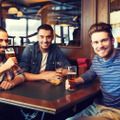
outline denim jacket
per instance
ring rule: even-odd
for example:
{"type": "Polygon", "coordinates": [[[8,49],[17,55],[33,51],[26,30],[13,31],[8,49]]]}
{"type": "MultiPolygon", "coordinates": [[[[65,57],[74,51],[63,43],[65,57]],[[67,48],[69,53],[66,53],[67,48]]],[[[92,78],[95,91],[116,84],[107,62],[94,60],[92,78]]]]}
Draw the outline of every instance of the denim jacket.
{"type": "MultiPolygon", "coordinates": [[[[24,50],[21,56],[21,60],[19,64],[19,66],[24,70],[22,71],[32,73],[34,74],[38,74],[40,70],[42,58],[42,52],[40,51],[39,44],[37,41],[36,43],[35,43],[32,45],[27,46],[24,50]]],[[[70,65],[69,61],[66,58],[60,48],[56,45],[51,44],[50,49],[48,53],[47,63],[45,71],[54,71],[55,69],[55,62],[62,61],[64,64],[64,69],[65,67],[65,66],[70,65]]]]}

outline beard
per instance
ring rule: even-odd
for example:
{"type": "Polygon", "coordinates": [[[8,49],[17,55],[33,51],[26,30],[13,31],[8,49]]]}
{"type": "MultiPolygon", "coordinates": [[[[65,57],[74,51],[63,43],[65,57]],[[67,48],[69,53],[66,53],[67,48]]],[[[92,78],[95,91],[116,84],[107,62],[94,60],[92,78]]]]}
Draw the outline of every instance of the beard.
{"type": "Polygon", "coordinates": [[[101,55],[98,53],[96,53],[98,56],[104,59],[104,58],[107,59],[111,58],[112,54],[113,56],[114,50],[114,46],[112,44],[111,49],[110,48],[108,52],[107,50],[107,53],[103,55],[101,55]]]}
{"type": "Polygon", "coordinates": [[[0,57],[5,57],[5,51],[1,51],[1,49],[6,49],[8,47],[0,46],[0,57]]]}
{"type": "Polygon", "coordinates": [[[112,47],[111,49],[107,55],[105,57],[107,58],[111,57],[114,51],[114,49],[112,47]]]}
{"type": "Polygon", "coordinates": [[[0,53],[0,57],[4,58],[5,56],[5,54],[0,53]]]}

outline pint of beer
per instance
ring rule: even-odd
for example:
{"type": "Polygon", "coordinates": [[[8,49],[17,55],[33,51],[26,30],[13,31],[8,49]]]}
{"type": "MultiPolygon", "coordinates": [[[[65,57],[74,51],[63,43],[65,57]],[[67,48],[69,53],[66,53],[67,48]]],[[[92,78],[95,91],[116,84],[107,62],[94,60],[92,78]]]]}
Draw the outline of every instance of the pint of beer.
{"type": "Polygon", "coordinates": [[[55,68],[57,73],[62,74],[63,67],[63,63],[61,62],[56,62],[55,64],[55,68]]]}
{"type": "Polygon", "coordinates": [[[5,54],[7,60],[9,57],[15,57],[15,52],[13,48],[7,48],[6,50],[5,48],[5,54]]]}
{"type": "MultiPolygon", "coordinates": [[[[15,57],[15,52],[13,48],[8,48],[6,49],[5,50],[5,56],[7,60],[9,57],[15,57]]],[[[16,67],[11,68],[14,70],[18,68],[16,67]]]]}
{"type": "Polygon", "coordinates": [[[76,90],[76,84],[75,80],[77,73],[77,67],[75,66],[68,66],[68,67],[67,71],[68,69],[67,76],[70,86],[71,87],[67,90],[72,91],[76,90]]]}
{"type": "MultiPolygon", "coordinates": [[[[61,62],[56,62],[55,65],[55,69],[56,73],[59,73],[57,74],[62,75],[63,65],[63,63],[61,62]]],[[[54,79],[50,80],[50,83],[53,85],[59,85],[62,81],[62,79],[58,78],[60,79],[56,79],[52,78],[54,79]]]]}

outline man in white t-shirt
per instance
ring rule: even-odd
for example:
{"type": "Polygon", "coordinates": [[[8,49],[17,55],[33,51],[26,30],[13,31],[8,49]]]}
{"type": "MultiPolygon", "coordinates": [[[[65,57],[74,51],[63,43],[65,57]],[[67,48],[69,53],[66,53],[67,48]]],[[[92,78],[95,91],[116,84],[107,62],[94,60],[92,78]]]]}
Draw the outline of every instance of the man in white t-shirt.
{"type": "Polygon", "coordinates": [[[70,64],[59,47],[57,45],[51,44],[53,39],[53,30],[51,26],[47,24],[44,24],[39,27],[38,27],[37,31],[38,33],[37,38],[38,42],[37,42],[32,45],[27,46],[24,50],[21,57],[20,67],[23,69],[25,76],[26,80],[31,81],[44,80],[48,81],[54,78],[55,79],[59,79],[65,75],[66,75],[66,71],[65,66],[70,65],[70,64]],[[55,62],[59,62],[60,61],[64,63],[63,65],[64,69],[63,70],[62,75],[59,74],[55,72],[55,62]]]}

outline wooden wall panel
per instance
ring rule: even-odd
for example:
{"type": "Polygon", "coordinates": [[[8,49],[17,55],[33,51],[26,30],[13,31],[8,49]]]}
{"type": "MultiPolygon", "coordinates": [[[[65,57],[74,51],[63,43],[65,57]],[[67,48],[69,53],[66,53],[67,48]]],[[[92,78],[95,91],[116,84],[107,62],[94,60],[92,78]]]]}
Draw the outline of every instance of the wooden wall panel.
{"type": "Polygon", "coordinates": [[[85,51],[84,54],[83,58],[84,57],[92,59],[91,56],[91,52],[93,52],[91,48],[92,48],[91,43],[91,41],[88,35],[88,31],[91,25],[95,23],[96,23],[96,10],[97,12],[96,7],[96,0],[90,0],[88,3],[88,0],[83,1],[85,2],[83,8],[83,32],[82,30],[83,34],[82,32],[83,38],[83,51],[85,51]]]}
{"type": "Polygon", "coordinates": [[[98,0],[97,5],[97,22],[104,22],[109,23],[109,18],[110,14],[109,9],[109,0],[98,0]]]}
{"type": "MultiPolygon", "coordinates": [[[[96,10],[97,12],[96,17],[97,23],[102,22],[109,23],[109,15],[110,17],[109,11],[110,7],[109,9],[109,0],[96,0],[96,10]]],[[[94,52],[92,48],[91,49],[91,60],[93,58],[95,53],[94,52]]]]}

